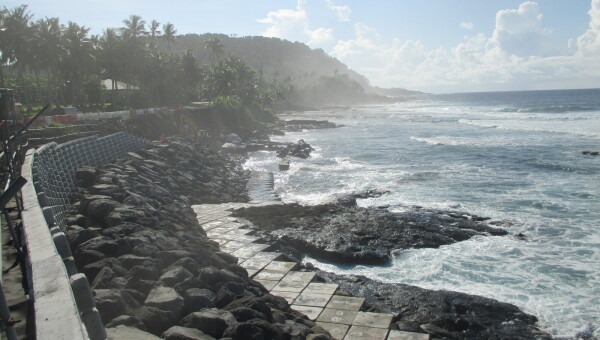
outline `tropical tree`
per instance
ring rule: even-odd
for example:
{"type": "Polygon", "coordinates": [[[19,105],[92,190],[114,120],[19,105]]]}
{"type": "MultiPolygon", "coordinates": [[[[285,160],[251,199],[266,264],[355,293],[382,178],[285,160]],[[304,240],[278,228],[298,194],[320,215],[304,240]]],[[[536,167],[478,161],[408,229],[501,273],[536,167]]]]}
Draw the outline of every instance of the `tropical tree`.
{"type": "Polygon", "coordinates": [[[30,23],[32,15],[28,10],[26,5],[22,5],[12,10],[6,10],[3,16],[3,28],[5,36],[3,42],[2,59],[3,63],[8,62],[17,70],[17,79],[22,98],[26,99],[27,93],[23,91],[25,83],[24,78],[24,74],[28,67],[32,67],[33,63],[29,49],[30,49],[31,31],[30,23]]]}
{"type": "MultiPolygon", "coordinates": [[[[61,61],[65,56],[64,42],[63,37],[64,26],[60,24],[59,18],[46,18],[37,20],[33,26],[34,31],[33,44],[33,53],[38,61],[38,66],[41,71],[45,71],[47,84],[44,96],[46,102],[54,100],[53,95],[59,87],[59,69],[61,61]]],[[[36,67],[36,78],[38,78],[37,69],[36,67]]]]}
{"type": "Polygon", "coordinates": [[[197,98],[198,94],[198,89],[200,82],[203,78],[203,73],[195,53],[192,49],[188,49],[181,59],[183,74],[185,97],[186,101],[192,101],[197,98]]]}
{"type": "Polygon", "coordinates": [[[209,50],[211,66],[212,65],[213,65],[224,55],[224,51],[223,46],[219,38],[215,37],[212,37],[207,40],[205,44],[205,49],[209,50]]]}
{"type": "Polygon", "coordinates": [[[255,71],[253,70],[239,58],[235,56],[231,56],[221,60],[217,65],[213,66],[205,80],[205,96],[211,100],[218,96],[236,96],[245,104],[249,105],[256,104],[259,89],[258,78],[255,71]]]}
{"type": "Polygon", "coordinates": [[[149,32],[151,37],[154,38],[160,35],[161,33],[162,32],[157,29],[160,27],[160,23],[156,20],[153,19],[150,25],[150,32],[149,32]]]}
{"type": "Polygon", "coordinates": [[[166,23],[168,24],[163,25],[163,37],[166,41],[168,46],[170,50],[171,48],[175,38],[175,33],[176,35],[177,31],[172,23],[168,22],[166,23]]]}
{"type": "Polygon", "coordinates": [[[69,22],[66,28],[64,36],[65,42],[65,59],[63,65],[63,70],[67,76],[69,86],[71,90],[72,99],[75,104],[80,105],[85,102],[83,95],[83,87],[85,76],[93,72],[95,65],[95,52],[93,43],[87,36],[90,29],[84,26],[80,26],[73,22],[69,22]]]}

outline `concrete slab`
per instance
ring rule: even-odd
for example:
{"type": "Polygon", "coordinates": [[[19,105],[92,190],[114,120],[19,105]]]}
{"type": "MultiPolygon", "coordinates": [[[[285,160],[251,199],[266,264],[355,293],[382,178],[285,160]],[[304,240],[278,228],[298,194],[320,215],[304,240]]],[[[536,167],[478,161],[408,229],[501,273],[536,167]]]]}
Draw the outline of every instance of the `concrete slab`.
{"type": "Polygon", "coordinates": [[[272,289],[277,285],[278,281],[264,280],[254,280],[262,284],[266,289],[270,291],[272,289]]]}
{"type": "Polygon", "coordinates": [[[342,324],[329,323],[323,322],[316,322],[316,324],[329,332],[334,339],[338,340],[342,340],[346,334],[350,326],[342,324]]]}
{"type": "Polygon", "coordinates": [[[299,293],[297,292],[289,292],[272,290],[271,289],[270,293],[276,296],[282,297],[285,298],[290,305],[293,304],[294,300],[298,297],[299,293]]]}
{"type": "Polygon", "coordinates": [[[305,292],[307,292],[321,294],[326,294],[333,295],[339,286],[338,284],[330,284],[324,283],[312,282],[306,287],[305,292]]]}
{"type": "Polygon", "coordinates": [[[286,275],[282,281],[304,281],[308,283],[306,284],[310,283],[316,274],[317,273],[311,272],[289,271],[286,275]]]}
{"type": "Polygon", "coordinates": [[[231,240],[223,243],[223,244],[217,240],[219,239],[213,239],[215,240],[219,243],[221,248],[225,247],[228,248],[236,248],[238,249],[243,247],[247,245],[247,243],[236,241],[231,240]]]}
{"type": "Polygon", "coordinates": [[[254,230],[241,227],[242,228],[240,228],[230,231],[227,233],[225,234],[233,234],[242,235],[246,235],[252,232],[254,230]]]}
{"type": "Polygon", "coordinates": [[[304,306],[296,305],[291,305],[291,308],[306,315],[310,320],[316,320],[320,315],[323,310],[323,308],[317,307],[304,306]]]}
{"type": "Polygon", "coordinates": [[[279,281],[280,280],[284,277],[285,273],[266,269],[262,269],[256,276],[256,279],[269,280],[275,280],[279,281]]]}
{"type": "Polygon", "coordinates": [[[429,340],[430,338],[429,334],[421,333],[408,332],[395,330],[391,330],[388,335],[387,340],[429,340]]]}
{"type": "Polygon", "coordinates": [[[363,304],[365,299],[364,298],[348,297],[344,296],[334,295],[326,307],[327,308],[346,310],[359,311],[363,304]]]}
{"type": "Polygon", "coordinates": [[[239,258],[249,258],[253,256],[259,252],[266,249],[270,247],[270,245],[254,243],[246,245],[243,248],[239,249],[231,254],[239,258]]]}
{"type": "Polygon", "coordinates": [[[234,239],[241,242],[245,242],[249,243],[254,242],[260,239],[259,237],[248,235],[239,235],[234,239]]]}
{"type": "Polygon", "coordinates": [[[353,325],[348,331],[343,340],[385,340],[387,335],[388,331],[387,329],[377,328],[373,328],[353,325]]]}
{"type": "Polygon", "coordinates": [[[388,329],[394,315],[394,314],[377,313],[365,312],[358,312],[358,313],[353,323],[353,325],[369,327],[376,328],[383,328],[388,329]]]}
{"type": "Polygon", "coordinates": [[[303,291],[304,289],[308,284],[308,282],[299,280],[285,280],[287,281],[281,280],[274,288],[274,290],[282,291],[295,292],[299,293],[303,291]]]}
{"type": "Polygon", "coordinates": [[[245,270],[248,272],[248,277],[252,277],[259,271],[256,269],[252,269],[250,268],[245,270]]]}
{"type": "Polygon", "coordinates": [[[357,311],[341,310],[337,309],[325,308],[318,318],[317,321],[342,324],[351,325],[357,315],[357,311]]]}
{"type": "Polygon", "coordinates": [[[201,225],[204,230],[206,231],[219,227],[225,223],[226,222],[220,221],[213,221],[211,222],[205,223],[201,225]]]}
{"type": "Polygon", "coordinates": [[[285,273],[287,273],[295,268],[299,265],[295,262],[275,261],[273,261],[266,266],[265,269],[285,273]]]}
{"type": "Polygon", "coordinates": [[[317,307],[325,307],[328,302],[331,298],[331,295],[325,294],[320,294],[308,293],[304,290],[297,298],[294,303],[298,305],[312,306],[317,307]]]}
{"type": "Polygon", "coordinates": [[[249,268],[256,269],[260,270],[267,266],[272,260],[280,256],[281,254],[273,252],[259,252],[247,260],[241,263],[242,267],[247,269],[249,268]]]}

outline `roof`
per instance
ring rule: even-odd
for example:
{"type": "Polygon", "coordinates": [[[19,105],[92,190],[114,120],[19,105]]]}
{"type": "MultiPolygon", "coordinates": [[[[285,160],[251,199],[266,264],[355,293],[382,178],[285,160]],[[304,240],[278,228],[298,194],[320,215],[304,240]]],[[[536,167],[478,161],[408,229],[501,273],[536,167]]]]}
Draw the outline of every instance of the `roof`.
{"type": "MultiPolygon", "coordinates": [[[[124,82],[116,81],[116,85],[115,90],[127,90],[125,89],[134,90],[139,90],[139,87],[129,84],[129,85],[125,83],[124,82]]],[[[106,79],[101,81],[101,86],[108,90],[112,90],[112,79],[106,79]]]]}

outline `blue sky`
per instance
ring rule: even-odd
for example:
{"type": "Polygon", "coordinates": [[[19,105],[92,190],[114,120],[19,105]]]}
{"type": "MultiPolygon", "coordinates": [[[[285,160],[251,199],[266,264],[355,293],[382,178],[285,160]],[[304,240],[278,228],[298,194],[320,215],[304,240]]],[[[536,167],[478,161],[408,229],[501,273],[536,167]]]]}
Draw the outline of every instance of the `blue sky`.
{"type": "Polygon", "coordinates": [[[105,27],[118,27],[131,14],[141,15],[147,22],[155,19],[162,23],[172,22],[180,34],[210,32],[241,36],[262,35],[304,42],[315,48],[320,48],[369,78],[372,84],[387,87],[400,87],[431,92],[451,92],[600,87],[600,0],[538,1],[488,0],[424,0],[414,1],[360,0],[218,0],[186,1],[182,0],[158,1],[124,0],[54,1],[38,0],[22,1],[4,0],[4,6],[11,8],[26,2],[36,18],[57,16],[65,23],[70,20],[92,28],[92,33],[100,33],[105,27]]]}

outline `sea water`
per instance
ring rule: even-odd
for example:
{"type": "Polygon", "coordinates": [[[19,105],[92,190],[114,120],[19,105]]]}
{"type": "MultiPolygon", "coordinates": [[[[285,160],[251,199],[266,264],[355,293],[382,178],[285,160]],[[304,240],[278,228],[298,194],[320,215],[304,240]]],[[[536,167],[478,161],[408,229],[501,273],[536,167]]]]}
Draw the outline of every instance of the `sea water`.
{"type": "Polygon", "coordinates": [[[284,201],[314,204],[331,200],[336,194],[359,192],[370,189],[389,190],[388,195],[358,201],[361,206],[389,205],[391,211],[400,211],[415,206],[462,211],[507,222],[509,234],[523,233],[525,240],[514,237],[479,237],[434,249],[419,249],[394,252],[391,266],[340,266],[307,259],[323,269],[338,273],[360,274],[380,281],[403,283],[431,289],[445,289],[480,295],[517,305],[526,312],[537,316],[543,329],[558,337],[574,337],[578,332],[591,330],[598,337],[600,325],[600,157],[582,155],[582,151],[600,151],[600,90],[581,90],[425,95],[414,100],[388,105],[356,107],[345,110],[305,112],[301,118],[330,120],[344,127],[288,133],[272,140],[291,142],[303,139],[316,149],[308,160],[294,159],[288,172],[279,172],[274,152],[253,152],[246,165],[248,169],[275,171],[275,190],[284,201]]]}

